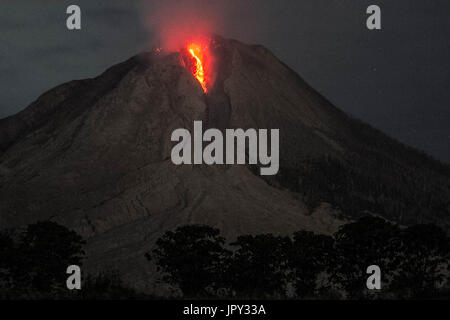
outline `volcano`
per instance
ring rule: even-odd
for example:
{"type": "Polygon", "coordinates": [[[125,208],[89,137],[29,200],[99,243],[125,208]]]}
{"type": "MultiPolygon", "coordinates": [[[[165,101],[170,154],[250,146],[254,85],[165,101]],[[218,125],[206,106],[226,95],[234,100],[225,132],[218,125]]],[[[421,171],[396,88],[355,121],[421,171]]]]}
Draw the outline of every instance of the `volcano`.
{"type": "Polygon", "coordinates": [[[265,233],[286,234],[302,229],[327,234],[334,232],[341,224],[367,214],[377,215],[402,224],[433,223],[450,230],[450,167],[388,137],[377,130],[343,113],[313,89],[298,75],[263,46],[251,45],[215,36],[210,39],[210,52],[214,59],[214,79],[205,86],[185,63],[186,52],[165,53],[161,50],[143,53],[112,67],[96,78],[68,82],[45,93],[23,111],[0,121],[0,228],[13,228],[43,220],[52,220],[75,230],[87,240],[85,268],[92,271],[108,268],[118,269],[127,283],[146,291],[159,290],[151,280],[155,272],[143,255],[164,232],[186,224],[206,224],[220,228],[228,239],[243,234],[265,233]],[[195,120],[201,120],[206,128],[280,129],[280,171],[276,176],[261,177],[253,165],[195,166],[191,165],[175,166],[171,161],[171,133],[178,128],[192,129],[195,120]]]}

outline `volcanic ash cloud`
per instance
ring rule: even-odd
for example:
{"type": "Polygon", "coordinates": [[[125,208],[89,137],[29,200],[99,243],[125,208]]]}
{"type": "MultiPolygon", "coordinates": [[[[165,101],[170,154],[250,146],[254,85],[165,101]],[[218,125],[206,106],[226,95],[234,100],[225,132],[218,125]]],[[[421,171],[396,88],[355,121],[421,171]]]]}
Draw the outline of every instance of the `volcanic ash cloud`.
{"type": "Polygon", "coordinates": [[[166,1],[146,0],[144,3],[144,22],[152,38],[152,40],[167,51],[178,51],[188,40],[220,31],[222,28],[223,14],[226,6],[220,1],[196,0],[170,0],[166,1]]]}

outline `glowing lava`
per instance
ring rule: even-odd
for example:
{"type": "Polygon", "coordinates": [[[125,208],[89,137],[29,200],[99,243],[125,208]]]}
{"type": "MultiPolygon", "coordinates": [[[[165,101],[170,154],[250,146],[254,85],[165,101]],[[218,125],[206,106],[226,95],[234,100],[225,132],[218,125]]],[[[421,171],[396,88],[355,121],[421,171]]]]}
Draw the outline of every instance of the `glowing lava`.
{"type": "Polygon", "coordinates": [[[202,87],[204,92],[207,93],[207,83],[205,71],[205,53],[202,46],[198,44],[194,43],[192,43],[187,46],[187,50],[192,57],[195,61],[192,72],[195,78],[198,80],[202,87]]]}

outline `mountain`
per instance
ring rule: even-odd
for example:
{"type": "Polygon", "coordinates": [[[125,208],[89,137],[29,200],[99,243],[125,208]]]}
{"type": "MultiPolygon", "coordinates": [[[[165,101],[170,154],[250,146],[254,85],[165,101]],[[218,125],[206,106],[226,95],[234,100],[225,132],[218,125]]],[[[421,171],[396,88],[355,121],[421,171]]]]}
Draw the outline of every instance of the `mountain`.
{"type": "Polygon", "coordinates": [[[13,116],[0,120],[0,228],[12,228],[50,219],[75,230],[87,240],[86,268],[91,271],[112,268],[119,270],[125,281],[147,291],[159,290],[149,279],[156,273],[143,256],[164,232],[189,223],[200,223],[219,227],[229,239],[244,233],[266,233],[287,234],[300,229],[330,234],[343,223],[366,214],[378,215],[401,224],[433,223],[450,230],[450,168],[386,136],[382,133],[340,111],[308,85],[293,71],[262,46],[246,44],[213,36],[211,43],[217,77],[206,96],[200,84],[183,64],[181,53],[143,53],[112,67],[96,78],[69,82],[46,92],[27,108],[13,116]],[[188,165],[174,166],[169,158],[173,144],[170,140],[173,130],[180,128],[192,129],[194,120],[201,120],[209,128],[280,129],[280,171],[278,175],[262,177],[255,166],[234,165],[224,166],[188,165]]]}

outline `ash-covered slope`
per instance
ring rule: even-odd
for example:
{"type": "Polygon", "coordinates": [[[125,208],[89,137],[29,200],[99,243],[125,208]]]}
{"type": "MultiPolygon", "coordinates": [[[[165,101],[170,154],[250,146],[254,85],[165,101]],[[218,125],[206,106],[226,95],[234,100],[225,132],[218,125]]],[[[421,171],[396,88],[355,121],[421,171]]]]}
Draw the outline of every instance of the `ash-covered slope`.
{"type": "Polygon", "coordinates": [[[95,79],[69,82],[47,92],[22,112],[0,121],[0,227],[15,227],[41,220],[50,219],[74,229],[87,239],[87,267],[92,270],[108,267],[118,269],[129,283],[151,291],[148,275],[153,273],[143,255],[164,231],[189,223],[201,223],[219,227],[228,238],[241,234],[268,232],[286,234],[301,228],[327,234],[334,231],[343,220],[368,212],[381,215],[401,223],[434,222],[448,229],[449,223],[449,168],[403,146],[373,129],[349,118],[313,90],[296,74],[261,46],[250,46],[216,37],[211,45],[216,61],[217,79],[206,97],[199,83],[182,65],[179,53],[163,54],[154,52],[137,56],[111,68],[95,79]],[[174,166],[170,159],[172,131],[178,128],[192,129],[194,120],[203,120],[206,127],[280,129],[280,174],[264,180],[247,166],[174,166]]]}

